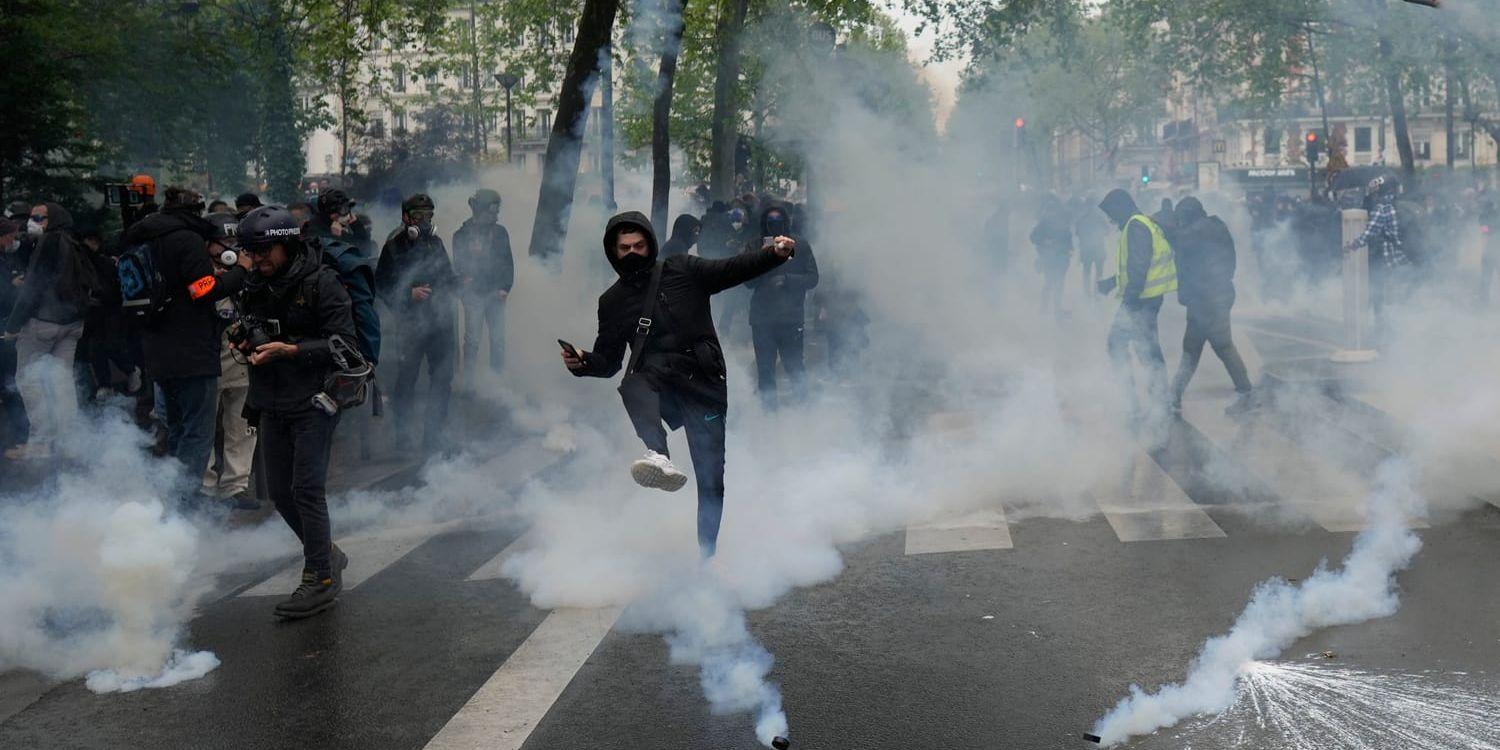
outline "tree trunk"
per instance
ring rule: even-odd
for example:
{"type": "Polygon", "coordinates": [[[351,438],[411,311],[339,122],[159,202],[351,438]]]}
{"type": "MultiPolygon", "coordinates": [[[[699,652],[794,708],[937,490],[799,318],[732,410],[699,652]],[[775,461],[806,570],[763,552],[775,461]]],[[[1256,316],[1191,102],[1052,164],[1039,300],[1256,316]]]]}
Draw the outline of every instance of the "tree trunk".
{"type": "Polygon", "coordinates": [[[566,234],[577,178],[584,128],[587,118],[589,103],[601,64],[601,54],[606,50],[619,4],[618,0],[586,0],[560,93],[552,130],[549,137],[529,252],[533,256],[553,256],[561,253],[566,234]]]}
{"type": "Polygon", "coordinates": [[[1375,0],[1379,39],[1378,48],[1380,68],[1383,76],[1403,173],[1409,177],[1415,177],[1415,160],[1407,120],[1400,80],[1400,73],[1392,58],[1392,44],[1387,30],[1388,20],[1388,11],[1385,0],[1375,0]]]}
{"type": "Polygon", "coordinates": [[[1443,57],[1445,100],[1445,161],[1447,169],[1451,172],[1455,169],[1456,153],[1456,140],[1455,115],[1457,79],[1454,64],[1457,42],[1451,32],[1445,35],[1443,46],[1443,57]]]}
{"type": "Polygon", "coordinates": [[[671,183],[669,125],[675,75],[685,23],[684,13],[687,0],[669,0],[668,33],[661,55],[653,113],[652,150],[653,180],[651,219],[658,236],[665,237],[668,230],[668,218],[671,183]]]}
{"type": "Polygon", "coordinates": [[[735,92],[740,70],[739,44],[748,8],[748,0],[723,0],[717,31],[719,53],[714,94],[714,107],[711,128],[710,191],[714,199],[728,200],[735,190],[734,175],[738,119],[735,92]]]}
{"type": "Polygon", "coordinates": [[[601,84],[601,183],[602,201],[611,212],[617,208],[614,173],[615,161],[613,64],[612,39],[607,42],[601,64],[603,72],[601,84]]]}

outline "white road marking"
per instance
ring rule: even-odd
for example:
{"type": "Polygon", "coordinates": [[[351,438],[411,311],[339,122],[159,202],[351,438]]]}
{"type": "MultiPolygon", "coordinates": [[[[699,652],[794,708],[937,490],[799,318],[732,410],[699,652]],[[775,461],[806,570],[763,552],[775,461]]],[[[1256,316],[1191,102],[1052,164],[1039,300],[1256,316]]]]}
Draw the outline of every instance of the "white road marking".
{"type": "Polygon", "coordinates": [[[1003,511],[997,507],[976,512],[960,518],[907,528],[905,538],[905,555],[911,555],[1014,548],[1003,511]]]}
{"type": "Polygon", "coordinates": [[[1168,474],[1147,454],[1139,453],[1117,491],[1097,502],[1121,542],[1158,541],[1184,539],[1221,538],[1227,535],[1202,508],[1195,504],[1168,474]]]}
{"type": "MultiPolygon", "coordinates": [[[[435,535],[455,528],[452,523],[383,531],[368,535],[357,535],[336,540],[340,548],[348,555],[350,562],[343,575],[344,590],[351,590],[399,560],[435,535]]],[[[300,582],[301,566],[299,561],[244,592],[239,596],[284,596],[292,592],[300,582]]]]}
{"type": "Polygon", "coordinates": [[[513,541],[494,557],[482,565],[467,577],[466,581],[476,581],[495,580],[504,577],[501,572],[506,561],[520,552],[535,546],[535,538],[532,532],[528,531],[513,541]]]}
{"type": "Polygon", "coordinates": [[[553,611],[531,635],[479,689],[426,746],[426,750],[519,750],[616,622],[621,612],[618,608],[603,609],[561,609],[553,611]]]}

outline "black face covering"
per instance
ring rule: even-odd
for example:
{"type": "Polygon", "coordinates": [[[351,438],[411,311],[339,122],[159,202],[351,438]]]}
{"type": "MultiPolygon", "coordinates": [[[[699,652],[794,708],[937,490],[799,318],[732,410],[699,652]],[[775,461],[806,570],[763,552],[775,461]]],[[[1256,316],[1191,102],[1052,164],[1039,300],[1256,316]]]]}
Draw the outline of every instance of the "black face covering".
{"type": "Polygon", "coordinates": [[[764,220],[764,229],[766,233],[771,236],[782,236],[786,234],[788,230],[788,223],[786,215],[778,212],[767,215],[764,220]]]}
{"type": "Polygon", "coordinates": [[[651,260],[648,256],[634,253],[630,253],[620,259],[618,265],[622,275],[630,275],[641,271],[651,267],[651,260]]]}

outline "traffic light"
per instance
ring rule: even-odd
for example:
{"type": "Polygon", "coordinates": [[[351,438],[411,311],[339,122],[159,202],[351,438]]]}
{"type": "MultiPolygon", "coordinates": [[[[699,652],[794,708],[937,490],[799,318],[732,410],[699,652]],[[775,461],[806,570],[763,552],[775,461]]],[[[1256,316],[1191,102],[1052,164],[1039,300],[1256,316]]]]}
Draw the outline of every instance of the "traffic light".
{"type": "Polygon", "coordinates": [[[1017,117],[1014,122],[1014,146],[1017,150],[1021,148],[1025,139],[1025,119],[1021,117],[1017,117]]]}
{"type": "Polygon", "coordinates": [[[1149,167],[1143,164],[1140,168],[1140,180],[1143,186],[1148,185],[1151,179],[1149,167]]]}
{"type": "Polygon", "coordinates": [[[1313,166],[1317,164],[1322,146],[1320,137],[1317,131],[1309,131],[1306,136],[1306,153],[1309,164],[1313,166]]]}

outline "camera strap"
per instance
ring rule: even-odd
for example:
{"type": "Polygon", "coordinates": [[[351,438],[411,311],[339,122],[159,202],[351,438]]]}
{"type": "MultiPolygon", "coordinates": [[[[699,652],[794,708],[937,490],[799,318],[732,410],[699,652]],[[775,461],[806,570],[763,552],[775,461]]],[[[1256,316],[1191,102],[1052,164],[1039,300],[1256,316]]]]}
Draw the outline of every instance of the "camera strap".
{"type": "Polygon", "coordinates": [[[653,325],[658,301],[658,294],[664,262],[656,262],[653,268],[640,318],[638,320],[634,338],[631,347],[631,357],[626,371],[627,375],[636,372],[643,357],[645,346],[653,325]]]}

